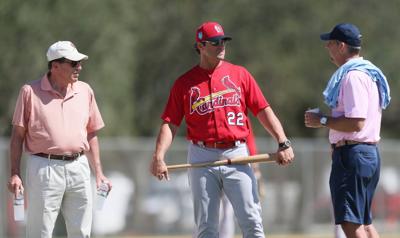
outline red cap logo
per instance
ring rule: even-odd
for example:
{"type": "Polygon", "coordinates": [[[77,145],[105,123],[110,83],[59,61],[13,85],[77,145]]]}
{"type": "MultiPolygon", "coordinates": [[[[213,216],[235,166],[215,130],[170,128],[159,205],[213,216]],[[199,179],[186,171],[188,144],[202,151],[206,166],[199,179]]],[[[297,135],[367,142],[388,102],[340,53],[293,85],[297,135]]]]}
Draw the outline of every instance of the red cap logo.
{"type": "Polygon", "coordinates": [[[231,40],[232,38],[228,36],[225,36],[222,26],[216,22],[205,22],[197,29],[196,36],[196,42],[211,41],[223,39],[226,40],[231,40]]]}

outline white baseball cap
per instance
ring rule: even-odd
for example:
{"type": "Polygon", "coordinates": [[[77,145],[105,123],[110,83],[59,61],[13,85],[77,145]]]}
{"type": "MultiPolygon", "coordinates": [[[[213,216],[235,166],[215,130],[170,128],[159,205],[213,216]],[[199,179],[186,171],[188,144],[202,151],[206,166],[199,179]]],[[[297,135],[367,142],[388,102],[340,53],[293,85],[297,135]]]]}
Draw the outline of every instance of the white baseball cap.
{"type": "Polygon", "coordinates": [[[76,61],[87,60],[88,56],[79,52],[78,51],[73,43],[69,41],[58,41],[50,46],[47,52],[47,58],[49,62],[54,60],[57,59],[64,58],[68,59],[72,61],[76,61]]]}

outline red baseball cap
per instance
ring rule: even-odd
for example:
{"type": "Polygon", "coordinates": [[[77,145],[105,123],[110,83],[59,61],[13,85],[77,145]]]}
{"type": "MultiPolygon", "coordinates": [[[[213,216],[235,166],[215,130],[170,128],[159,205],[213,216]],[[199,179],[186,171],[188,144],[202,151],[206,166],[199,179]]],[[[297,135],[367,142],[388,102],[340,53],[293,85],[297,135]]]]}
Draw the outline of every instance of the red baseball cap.
{"type": "Polygon", "coordinates": [[[215,22],[205,22],[199,27],[198,28],[196,32],[196,42],[211,41],[215,41],[223,39],[224,40],[232,40],[232,38],[228,36],[225,35],[222,27],[219,23],[215,22]]]}

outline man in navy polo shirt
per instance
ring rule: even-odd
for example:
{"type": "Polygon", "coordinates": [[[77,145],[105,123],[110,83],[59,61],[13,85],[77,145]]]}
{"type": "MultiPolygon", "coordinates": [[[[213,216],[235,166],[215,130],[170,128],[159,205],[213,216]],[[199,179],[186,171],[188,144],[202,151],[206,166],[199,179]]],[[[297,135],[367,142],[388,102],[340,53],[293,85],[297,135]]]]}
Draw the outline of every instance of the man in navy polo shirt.
{"type": "Polygon", "coordinates": [[[380,139],[380,131],[382,110],[386,108],[390,101],[390,93],[389,86],[381,70],[371,63],[360,56],[361,44],[361,34],[357,27],[348,23],[336,25],[330,33],[321,34],[320,38],[327,42],[326,47],[332,62],[339,67],[332,76],[323,94],[326,103],[331,109],[331,115],[327,116],[320,113],[310,112],[305,112],[305,123],[306,127],[318,128],[325,127],[329,128],[329,139],[333,149],[332,156],[332,165],[330,179],[330,187],[335,219],[335,223],[341,225],[347,237],[362,238],[375,238],[379,236],[372,222],[371,205],[380,174],[380,158],[377,145],[380,139]]]}

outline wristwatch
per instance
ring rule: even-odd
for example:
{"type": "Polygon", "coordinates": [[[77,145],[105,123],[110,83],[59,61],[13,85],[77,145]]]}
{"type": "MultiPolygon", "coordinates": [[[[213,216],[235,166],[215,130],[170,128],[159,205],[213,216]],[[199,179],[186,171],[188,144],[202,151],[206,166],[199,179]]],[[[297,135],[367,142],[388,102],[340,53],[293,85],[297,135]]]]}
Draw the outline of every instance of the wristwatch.
{"type": "Polygon", "coordinates": [[[328,118],[326,116],[322,116],[320,119],[320,124],[324,126],[328,125],[327,124],[328,118]]]}
{"type": "Polygon", "coordinates": [[[281,149],[286,149],[290,147],[291,147],[291,141],[287,139],[283,142],[278,144],[280,150],[281,149]]]}

